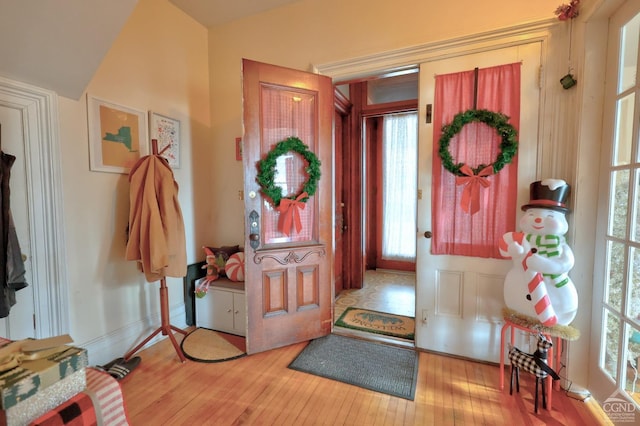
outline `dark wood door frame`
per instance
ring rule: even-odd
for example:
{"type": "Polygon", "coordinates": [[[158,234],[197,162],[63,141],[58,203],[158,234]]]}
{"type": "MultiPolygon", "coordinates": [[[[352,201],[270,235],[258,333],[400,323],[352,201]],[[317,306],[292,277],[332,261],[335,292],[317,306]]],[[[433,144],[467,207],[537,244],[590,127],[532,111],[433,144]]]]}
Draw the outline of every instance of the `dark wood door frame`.
{"type": "MultiPolygon", "coordinates": [[[[417,110],[417,100],[405,101],[374,105],[367,105],[367,88],[366,81],[352,82],[349,86],[349,100],[340,92],[335,89],[335,117],[342,119],[341,126],[335,126],[342,129],[341,134],[336,136],[336,146],[335,155],[343,157],[335,164],[341,164],[341,170],[336,170],[336,174],[341,173],[337,180],[337,189],[342,194],[336,194],[336,200],[342,199],[344,206],[342,210],[342,264],[341,271],[335,271],[333,276],[341,276],[341,288],[336,287],[336,297],[342,289],[363,288],[364,270],[368,267],[375,268],[376,256],[376,213],[376,188],[378,184],[377,176],[363,184],[364,174],[364,141],[363,134],[364,118],[394,112],[417,110]],[[368,210],[367,221],[374,223],[365,235],[363,224],[365,216],[364,209],[368,210]],[[363,204],[364,187],[367,187],[367,198],[371,204],[370,207],[363,204]]],[[[366,160],[370,162],[375,159],[370,157],[368,151],[366,160]]],[[[371,127],[367,132],[376,131],[371,127]]],[[[377,167],[374,163],[367,167],[377,167]]]]}
{"type": "MultiPolygon", "coordinates": [[[[341,146],[336,146],[335,156],[342,156],[341,160],[342,168],[335,173],[341,173],[341,198],[337,194],[335,199],[342,198],[343,205],[342,210],[342,251],[343,255],[342,264],[342,289],[362,288],[364,276],[364,260],[362,222],[362,152],[361,123],[359,109],[356,105],[361,105],[360,94],[350,89],[349,100],[336,89],[335,103],[336,115],[340,115],[342,122],[341,146]]],[[[336,296],[339,291],[336,287],[336,296]]]]}
{"type": "Polygon", "coordinates": [[[344,169],[343,162],[350,138],[349,115],[351,111],[351,104],[347,97],[340,92],[337,88],[334,88],[334,157],[335,177],[334,182],[335,214],[335,220],[334,224],[335,228],[334,275],[334,297],[338,296],[342,290],[346,289],[344,281],[345,277],[348,273],[348,269],[344,266],[349,264],[345,256],[347,240],[344,235],[348,228],[345,216],[345,212],[347,204],[345,201],[345,186],[343,180],[343,175],[348,174],[344,169]]]}

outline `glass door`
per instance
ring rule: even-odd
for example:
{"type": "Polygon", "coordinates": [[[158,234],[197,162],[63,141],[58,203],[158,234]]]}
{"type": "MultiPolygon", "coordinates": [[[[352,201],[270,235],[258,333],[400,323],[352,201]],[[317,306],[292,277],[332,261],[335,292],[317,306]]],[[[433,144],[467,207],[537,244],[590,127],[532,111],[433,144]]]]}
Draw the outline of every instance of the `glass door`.
{"type": "Polygon", "coordinates": [[[594,393],[613,421],[625,421],[621,416],[638,416],[637,407],[640,403],[640,376],[638,372],[640,357],[640,149],[639,144],[640,100],[640,82],[637,76],[639,66],[640,16],[637,3],[628,2],[611,19],[609,38],[609,62],[605,102],[605,120],[603,146],[609,147],[603,151],[603,163],[601,169],[601,185],[597,237],[594,300],[594,320],[599,319],[600,331],[598,361],[599,371],[595,372],[594,393]],[[633,401],[635,405],[628,404],[625,400],[633,401]]]}

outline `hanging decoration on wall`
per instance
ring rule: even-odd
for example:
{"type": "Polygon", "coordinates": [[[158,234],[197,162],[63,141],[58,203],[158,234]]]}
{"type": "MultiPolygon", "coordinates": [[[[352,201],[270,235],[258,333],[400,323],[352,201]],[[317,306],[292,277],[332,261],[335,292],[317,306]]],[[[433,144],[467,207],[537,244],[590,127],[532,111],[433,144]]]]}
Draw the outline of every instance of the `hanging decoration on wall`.
{"type": "Polygon", "coordinates": [[[569,20],[570,24],[568,63],[568,73],[559,80],[564,89],[568,89],[576,85],[577,81],[572,73],[571,60],[572,33],[573,21],[579,14],[579,8],[580,0],[572,0],[567,4],[561,4],[554,12],[560,21],[564,21],[569,20]]]}
{"type": "Polygon", "coordinates": [[[451,123],[442,126],[442,134],[439,141],[439,156],[445,169],[455,175],[457,185],[464,185],[461,203],[462,210],[473,215],[480,210],[480,187],[489,187],[490,184],[486,177],[497,173],[506,165],[510,163],[517,152],[518,145],[517,130],[508,122],[509,118],[505,115],[487,110],[473,108],[455,115],[451,123]],[[481,164],[475,167],[455,161],[449,150],[450,140],[461,131],[464,126],[473,122],[481,122],[495,129],[502,140],[499,146],[500,151],[492,164],[481,164]]]}
{"type": "Polygon", "coordinates": [[[288,236],[293,226],[298,234],[302,229],[300,217],[300,210],[304,210],[307,199],[316,193],[318,181],[321,175],[320,167],[321,163],[315,154],[298,138],[293,136],[277,143],[273,149],[258,164],[259,174],[255,177],[264,195],[271,199],[272,203],[280,213],[279,227],[281,232],[288,236]],[[277,171],[277,158],[289,152],[295,152],[299,154],[309,163],[305,169],[307,177],[300,193],[289,197],[283,197],[282,188],[275,183],[275,178],[277,171]]]}
{"type": "Polygon", "coordinates": [[[579,8],[580,0],[571,0],[570,4],[562,4],[555,9],[555,13],[559,20],[563,21],[576,18],[579,14],[579,8]]]}

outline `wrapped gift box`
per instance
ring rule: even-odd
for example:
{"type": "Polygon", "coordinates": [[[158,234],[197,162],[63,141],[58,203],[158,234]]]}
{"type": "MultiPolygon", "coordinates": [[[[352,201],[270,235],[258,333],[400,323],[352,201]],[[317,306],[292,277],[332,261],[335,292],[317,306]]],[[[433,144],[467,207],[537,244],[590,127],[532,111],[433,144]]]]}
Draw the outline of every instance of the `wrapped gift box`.
{"type": "Polygon", "coordinates": [[[67,401],[85,390],[87,386],[87,381],[86,368],[82,369],[68,376],[46,388],[38,392],[34,395],[5,410],[0,410],[0,426],[25,426],[41,416],[55,409],[67,401]]]}
{"type": "Polygon", "coordinates": [[[25,401],[55,384],[77,372],[82,376],[85,368],[88,364],[88,357],[86,349],[64,345],[45,351],[26,354],[21,352],[10,356],[20,360],[19,365],[4,372],[0,373],[0,409],[7,410],[21,402],[25,401]]]}

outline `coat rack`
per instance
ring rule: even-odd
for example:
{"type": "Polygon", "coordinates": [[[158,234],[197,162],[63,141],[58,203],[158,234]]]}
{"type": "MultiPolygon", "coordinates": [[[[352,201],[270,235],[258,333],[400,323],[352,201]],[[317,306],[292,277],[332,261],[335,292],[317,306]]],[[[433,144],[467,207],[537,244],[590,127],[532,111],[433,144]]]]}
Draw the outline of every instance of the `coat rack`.
{"type": "MultiPolygon", "coordinates": [[[[170,324],[168,301],[168,290],[165,276],[160,281],[160,288],[161,326],[152,333],[138,345],[124,356],[125,361],[127,361],[141,348],[160,332],[165,336],[168,336],[172,344],[182,363],[186,362],[186,359],[172,332],[172,330],[182,334],[187,335],[187,332],[170,324]]],[[[152,155],[161,155],[169,146],[168,144],[162,151],[158,152],[157,140],[152,138],[152,155]]]]}

